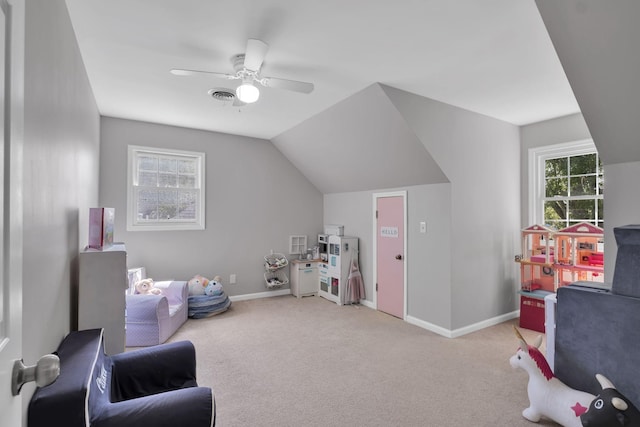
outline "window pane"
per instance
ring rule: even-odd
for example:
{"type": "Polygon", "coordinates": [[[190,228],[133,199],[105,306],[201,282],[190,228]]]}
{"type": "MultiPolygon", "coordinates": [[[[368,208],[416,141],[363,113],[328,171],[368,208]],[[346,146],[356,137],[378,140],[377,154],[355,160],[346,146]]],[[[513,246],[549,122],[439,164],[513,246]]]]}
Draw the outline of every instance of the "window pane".
{"type": "Polygon", "coordinates": [[[196,167],[196,161],[194,160],[179,160],[178,163],[178,172],[182,174],[194,174],[197,172],[196,167]]]}
{"type": "Polygon", "coordinates": [[[552,221],[546,221],[545,224],[556,229],[556,230],[560,230],[567,227],[567,223],[566,221],[554,220],[552,221]]]}
{"type": "Polygon", "coordinates": [[[545,197],[550,198],[548,197],[561,196],[568,196],[568,178],[551,178],[546,180],[545,187],[545,197]]]}
{"type": "Polygon", "coordinates": [[[550,159],[545,161],[545,177],[550,178],[548,177],[568,176],[568,158],[564,157],[565,158],[550,159]]]}
{"type": "Polygon", "coordinates": [[[545,223],[550,223],[550,221],[559,220],[565,220],[567,217],[567,202],[564,200],[552,201],[546,201],[544,209],[545,223]]]}
{"type": "Polygon", "coordinates": [[[160,173],[159,176],[159,181],[158,186],[161,187],[174,187],[174,189],[177,185],[177,176],[174,174],[160,173]]]}
{"type": "Polygon", "coordinates": [[[583,155],[577,156],[572,156],[570,159],[570,174],[573,175],[591,174],[597,172],[596,165],[596,154],[594,153],[592,154],[583,155]]]}
{"type": "Polygon", "coordinates": [[[196,210],[197,192],[191,191],[185,191],[179,193],[179,206],[178,217],[181,219],[187,219],[194,220],[196,215],[196,210]]]}
{"type": "Polygon", "coordinates": [[[596,195],[596,178],[595,174],[590,176],[573,176],[570,178],[571,188],[571,196],[596,195]]]}
{"type": "Polygon", "coordinates": [[[138,157],[138,169],[141,170],[153,171],[157,171],[158,166],[157,165],[157,157],[154,156],[140,155],[138,157]]]}
{"type": "Polygon", "coordinates": [[[603,203],[603,199],[599,199],[597,200],[598,212],[598,219],[602,221],[603,219],[604,221],[604,212],[603,203]]]}
{"type": "Polygon", "coordinates": [[[603,175],[599,175],[597,179],[598,187],[598,194],[603,195],[604,193],[604,179],[603,175]]]}
{"type": "Polygon", "coordinates": [[[195,176],[191,175],[180,175],[178,179],[179,179],[179,187],[184,188],[194,188],[196,187],[196,183],[195,176]]]}
{"type": "Polygon", "coordinates": [[[141,186],[145,186],[156,187],[157,185],[157,173],[155,172],[150,172],[140,171],[138,177],[139,177],[138,181],[138,185],[141,186]]]}
{"type": "Polygon", "coordinates": [[[578,222],[583,221],[593,222],[595,218],[595,200],[569,200],[569,217],[570,221],[574,221],[578,222]]]}
{"type": "Polygon", "coordinates": [[[158,198],[158,219],[162,220],[175,218],[177,213],[177,191],[159,191],[158,198]]]}
{"type": "Polygon", "coordinates": [[[158,195],[156,190],[141,190],[137,192],[137,213],[138,219],[143,220],[154,219],[156,218],[156,214],[158,195]]]}
{"type": "Polygon", "coordinates": [[[160,158],[159,161],[159,171],[162,172],[176,173],[176,165],[177,161],[174,159],[160,158]]]}

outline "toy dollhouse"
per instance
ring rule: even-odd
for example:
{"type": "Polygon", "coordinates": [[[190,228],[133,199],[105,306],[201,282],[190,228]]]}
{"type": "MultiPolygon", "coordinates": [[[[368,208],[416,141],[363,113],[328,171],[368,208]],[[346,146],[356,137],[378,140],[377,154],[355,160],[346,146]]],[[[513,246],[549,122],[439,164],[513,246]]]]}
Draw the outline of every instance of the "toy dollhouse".
{"type": "Polygon", "coordinates": [[[545,332],[545,297],[556,292],[559,287],[580,281],[603,282],[604,263],[603,242],[603,229],[583,222],[558,231],[544,225],[534,225],[522,230],[522,253],[515,258],[520,265],[520,327],[545,332]]]}
{"type": "Polygon", "coordinates": [[[534,225],[522,230],[522,251],[518,261],[520,263],[521,275],[521,289],[524,291],[534,291],[540,289],[548,291],[555,291],[554,286],[554,275],[552,270],[554,259],[554,254],[553,235],[555,230],[549,227],[541,225],[534,225]]]}
{"type": "Polygon", "coordinates": [[[556,288],[578,281],[603,282],[604,264],[604,254],[603,243],[604,233],[602,228],[583,222],[558,231],[555,235],[555,248],[556,258],[555,262],[556,276],[556,288]]]}
{"type": "Polygon", "coordinates": [[[521,255],[516,256],[516,260],[520,265],[520,327],[544,332],[544,298],[549,294],[555,291],[555,273],[553,267],[555,249],[553,242],[554,229],[543,225],[533,225],[522,230],[521,235],[522,244],[521,255]]]}

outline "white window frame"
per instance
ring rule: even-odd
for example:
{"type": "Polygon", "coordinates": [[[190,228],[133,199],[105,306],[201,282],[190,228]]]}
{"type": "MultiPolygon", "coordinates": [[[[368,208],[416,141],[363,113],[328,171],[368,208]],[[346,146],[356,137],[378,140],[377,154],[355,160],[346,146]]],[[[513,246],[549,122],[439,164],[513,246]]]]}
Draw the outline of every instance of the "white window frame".
{"type": "Polygon", "coordinates": [[[528,151],[529,193],[529,224],[543,224],[544,218],[545,160],[561,157],[574,156],[597,153],[595,145],[591,139],[576,141],[546,146],[530,148],[528,151]]]}
{"type": "Polygon", "coordinates": [[[170,231],[193,230],[205,230],[205,153],[171,149],[131,145],[128,148],[127,212],[127,231],[170,231]],[[135,194],[138,186],[137,179],[137,157],[141,154],[146,154],[162,156],[190,158],[196,161],[197,168],[196,175],[196,188],[198,192],[194,220],[173,219],[169,220],[149,220],[139,221],[135,194]]]}

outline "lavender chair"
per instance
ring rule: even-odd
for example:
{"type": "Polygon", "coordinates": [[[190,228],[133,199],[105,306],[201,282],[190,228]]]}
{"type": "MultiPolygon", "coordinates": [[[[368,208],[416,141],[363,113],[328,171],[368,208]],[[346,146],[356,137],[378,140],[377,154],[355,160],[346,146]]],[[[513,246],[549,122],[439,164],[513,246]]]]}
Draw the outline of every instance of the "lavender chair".
{"type": "Polygon", "coordinates": [[[163,295],[126,295],[126,347],[138,347],[155,345],[163,343],[187,320],[188,310],[188,281],[155,281],[154,287],[162,289],[163,295]]]}

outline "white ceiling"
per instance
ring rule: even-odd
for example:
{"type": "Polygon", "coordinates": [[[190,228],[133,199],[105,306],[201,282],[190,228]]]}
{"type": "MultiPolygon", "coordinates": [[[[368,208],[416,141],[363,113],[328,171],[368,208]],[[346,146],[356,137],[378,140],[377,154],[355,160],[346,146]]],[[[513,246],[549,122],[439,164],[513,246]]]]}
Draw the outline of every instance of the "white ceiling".
{"type": "Polygon", "coordinates": [[[66,0],[71,18],[100,113],[104,115],[270,139],[376,82],[519,125],[527,124],[578,112],[579,108],[533,0],[322,0],[66,0]],[[259,38],[270,45],[261,75],[313,82],[316,89],[309,95],[262,87],[260,101],[240,108],[214,100],[206,94],[209,89],[219,87],[235,89],[237,82],[206,76],[179,77],[168,73],[173,67],[233,73],[230,57],[243,52],[248,38],[259,38]]]}

